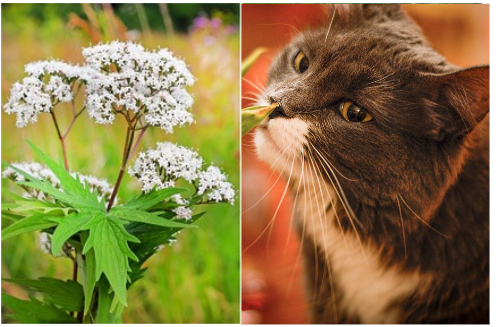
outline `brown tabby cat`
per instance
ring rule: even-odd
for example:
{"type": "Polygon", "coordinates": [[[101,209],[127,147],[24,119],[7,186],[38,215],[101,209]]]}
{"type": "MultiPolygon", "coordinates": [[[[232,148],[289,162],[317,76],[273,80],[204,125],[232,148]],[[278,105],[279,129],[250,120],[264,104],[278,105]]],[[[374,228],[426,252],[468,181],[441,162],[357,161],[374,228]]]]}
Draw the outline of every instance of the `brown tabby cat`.
{"type": "Polygon", "coordinates": [[[257,129],[255,140],[259,156],[274,168],[287,174],[295,197],[295,225],[303,240],[312,318],[314,323],[489,323],[489,66],[481,66],[461,70],[449,63],[431,48],[418,29],[396,5],[353,5],[333,8],[331,18],[326,27],[301,33],[276,57],[270,69],[267,88],[260,98],[260,104],[267,105],[276,102],[280,105],[257,129]]]}

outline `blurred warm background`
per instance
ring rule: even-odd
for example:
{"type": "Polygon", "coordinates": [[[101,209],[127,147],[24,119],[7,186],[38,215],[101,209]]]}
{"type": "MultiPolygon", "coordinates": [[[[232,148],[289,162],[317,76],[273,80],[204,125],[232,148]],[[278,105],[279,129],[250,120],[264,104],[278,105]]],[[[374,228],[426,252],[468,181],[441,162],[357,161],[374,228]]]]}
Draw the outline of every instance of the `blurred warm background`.
{"type": "MultiPolygon", "coordinates": [[[[195,104],[192,108],[197,124],[175,130],[175,134],[169,136],[159,129],[149,129],[142,142],[143,149],[154,146],[158,141],[170,141],[196,149],[208,164],[212,163],[222,168],[228,175],[235,188],[239,189],[239,84],[233,82],[239,80],[239,4],[2,4],[2,105],[6,102],[13,83],[23,78],[24,65],[30,62],[52,58],[77,63],[82,62],[81,48],[101,41],[120,40],[135,40],[150,50],[166,46],[177,56],[185,59],[197,81],[190,91],[194,94],[195,104]]],[[[129,293],[129,305],[124,314],[124,323],[238,323],[240,314],[239,273],[239,208],[238,201],[233,205],[214,205],[209,212],[196,223],[200,228],[182,232],[174,246],[166,247],[147,262],[149,268],[145,278],[133,285],[129,293]]],[[[85,114],[77,122],[69,137],[70,167],[83,173],[103,177],[114,183],[117,175],[123,140],[123,122],[119,119],[111,126],[93,125],[85,114]]],[[[55,259],[39,250],[37,234],[29,233],[2,243],[2,277],[37,278],[43,276],[71,279],[72,263],[64,258],[55,259]]],[[[23,139],[28,139],[55,158],[60,157],[58,140],[49,115],[41,115],[38,123],[21,129],[15,128],[15,117],[2,112],[2,159],[6,161],[30,161],[34,155],[23,139]]],[[[118,198],[129,198],[141,188],[126,174],[118,198]]],[[[30,295],[10,284],[2,283],[2,290],[17,297],[26,298],[30,295]]],[[[12,322],[6,315],[2,307],[2,322],[12,322]]]]}
{"type": "MultiPolygon", "coordinates": [[[[286,182],[281,179],[278,172],[273,173],[256,158],[252,143],[252,133],[248,133],[242,140],[242,291],[243,308],[242,322],[271,324],[276,323],[308,323],[307,306],[302,288],[299,242],[290,226],[291,209],[293,202],[290,196],[284,195],[286,182]]],[[[299,30],[319,21],[326,21],[327,8],[323,5],[299,4],[242,4],[242,56],[243,60],[254,49],[262,46],[269,49],[246,74],[242,83],[242,108],[250,106],[255,95],[266,83],[267,68],[273,57],[299,30]]],[[[433,47],[452,63],[462,67],[489,63],[489,5],[463,4],[406,4],[401,6],[421,28],[433,47]]]]}

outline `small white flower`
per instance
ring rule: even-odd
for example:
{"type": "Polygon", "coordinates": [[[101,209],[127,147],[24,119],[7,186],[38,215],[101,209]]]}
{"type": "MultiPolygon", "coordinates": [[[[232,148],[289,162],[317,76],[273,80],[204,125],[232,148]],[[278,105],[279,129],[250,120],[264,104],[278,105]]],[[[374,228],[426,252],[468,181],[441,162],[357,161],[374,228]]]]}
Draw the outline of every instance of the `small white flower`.
{"type": "Polygon", "coordinates": [[[28,76],[23,79],[21,83],[16,83],[12,86],[10,97],[4,108],[7,114],[11,114],[15,113],[17,115],[16,126],[20,128],[24,127],[30,123],[36,123],[39,113],[50,112],[56,103],[61,102],[70,102],[73,100],[72,83],[77,79],[86,74],[87,69],[83,67],[71,65],[60,61],[53,60],[51,61],[41,61],[28,64],[24,67],[28,76]]]}
{"type": "Polygon", "coordinates": [[[173,211],[176,215],[175,219],[185,219],[186,221],[191,219],[192,217],[193,212],[190,208],[181,206],[177,207],[178,208],[173,209],[173,211]]]}
{"type": "Polygon", "coordinates": [[[94,70],[86,76],[87,92],[87,106],[91,117],[95,119],[97,123],[106,124],[113,122],[115,114],[122,109],[133,113],[144,112],[144,121],[151,126],[158,126],[168,133],[173,133],[173,127],[191,124],[194,120],[192,114],[187,111],[193,104],[192,96],[186,91],[185,87],[194,84],[194,78],[183,61],[174,57],[167,49],[161,49],[156,52],[146,51],[141,45],[129,42],[125,43],[115,41],[108,44],[100,44],[87,48],[82,50],[87,66],[94,70]]]}
{"type": "MultiPolygon", "coordinates": [[[[206,195],[208,199],[217,202],[225,201],[234,204],[235,191],[231,183],[227,181],[227,176],[217,167],[212,165],[205,171],[201,170],[203,162],[202,158],[195,152],[187,148],[173,144],[169,142],[159,142],[156,149],[152,149],[140,153],[133,165],[129,169],[129,174],[138,178],[144,192],[150,192],[153,188],[160,189],[175,186],[175,182],[181,178],[197,186],[198,195],[206,195]]],[[[178,194],[171,197],[178,204],[187,204],[178,194]]]]}
{"type": "Polygon", "coordinates": [[[137,177],[142,185],[143,192],[149,192],[156,186],[157,189],[161,189],[174,186],[176,180],[182,178],[192,183],[197,177],[202,164],[202,160],[197,153],[187,148],[168,142],[159,142],[156,149],[151,149],[140,153],[133,166],[129,167],[129,174],[137,177]]]}
{"type": "Polygon", "coordinates": [[[141,45],[130,42],[125,43],[115,41],[107,44],[100,44],[83,49],[82,53],[85,58],[85,64],[81,66],[73,65],[55,60],[34,62],[26,65],[25,72],[29,75],[20,82],[13,85],[10,97],[4,108],[7,113],[17,115],[16,126],[23,127],[30,123],[36,123],[39,113],[50,112],[57,103],[74,101],[72,86],[75,82],[84,83],[86,87],[86,108],[90,116],[99,124],[112,124],[118,112],[126,112],[143,116],[145,123],[151,126],[158,126],[168,133],[172,133],[175,126],[181,126],[195,122],[192,113],[188,111],[193,104],[193,97],[185,89],[195,82],[184,61],[175,57],[167,50],[147,51],[141,45]]]}
{"type": "Polygon", "coordinates": [[[8,101],[4,106],[6,113],[11,114],[16,114],[16,126],[19,128],[24,127],[29,123],[33,123],[37,122],[38,114],[45,112],[50,112],[53,106],[50,94],[46,93],[44,90],[44,83],[38,79],[33,77],[27,77],[23,79],[22,83],[15,83],[12,88],[10,97],[8,101]]]}
{"type": "Polygon", "coordinates": [[[186,199],[182,198],[183,197],[179,194],[174,194],[176,195],[171,196],[175,203],[181,205],[186,205],[190,202],[186,199]]]}
{"type": "Polygon", "coordinates": [[[85,70],[85,68],[80,66],[76,66],[61,61],[55,60],[51,60],[49,61],[41,61],[30,63],[25,66],[25,72],[30,76],[38,78],[42,78],[45,74],[63,77],[67,79],[71,79],[80,78],[82,74],[82,70],[85,70]]]}
{"type": "Polygon", "coordinates": [[[221,172],[219,168],[215,166],[209,166],[207,170],[199,174],[198,190],[198,194],[201,195],[209,191],[208,198],[217,202],[223,201],[225,200],[232,204],[234,203],[235,192],[233,188],[231,183],[227,182],[227,176],[221,172]]]}

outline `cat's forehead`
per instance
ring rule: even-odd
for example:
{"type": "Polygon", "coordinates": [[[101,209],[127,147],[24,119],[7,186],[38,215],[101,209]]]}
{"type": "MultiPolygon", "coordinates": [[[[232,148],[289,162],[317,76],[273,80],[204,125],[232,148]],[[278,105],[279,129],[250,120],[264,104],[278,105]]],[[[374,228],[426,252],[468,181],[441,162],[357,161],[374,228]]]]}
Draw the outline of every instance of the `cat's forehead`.
{"type": "Polygon", "coordinates": [[[359,67],[366,66],[372,70],[375,66],[381,70],[396,69],[401,71],[416,72],[431,72],[436,73],[443,72],[449,65],[443,57],[433,50],[421,33],[417,26],[408,20],[379,23],[368,21],[338,26],[334,25],[327,25],[321,28],[309,29],[297,34],[285,48],[282,54],[281,62],[289,62],[299,51],[303,51],[312,64],[316,63],[316,68],[334,65],[341,69],[352,64],[359,67]]]}

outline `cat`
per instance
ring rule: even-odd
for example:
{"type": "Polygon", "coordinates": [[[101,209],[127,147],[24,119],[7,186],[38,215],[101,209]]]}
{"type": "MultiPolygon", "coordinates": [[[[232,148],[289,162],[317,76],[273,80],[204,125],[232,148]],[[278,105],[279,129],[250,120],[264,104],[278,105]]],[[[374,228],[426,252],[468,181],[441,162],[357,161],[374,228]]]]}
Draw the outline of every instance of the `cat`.
{"type": "Polygon", "coordinates": [[[332,7],[330,19],[324,27],[305,31],[296,36],[274,60],[269,70],[266,89],[259,97],[258,105],[280,105],[256,129],[254,140],[259,157],[286,176],[291,194],[295,196],[294,224],[301,240],[309,297],[311,321],[315,323],[489,323],[489,66],[461,69],[449,63],[429,45],[418,28],[397,5],[356,4],[332,7]]]}

